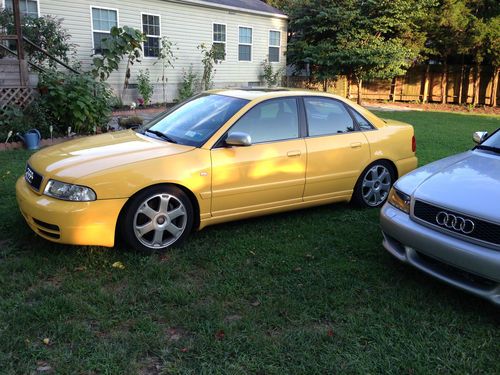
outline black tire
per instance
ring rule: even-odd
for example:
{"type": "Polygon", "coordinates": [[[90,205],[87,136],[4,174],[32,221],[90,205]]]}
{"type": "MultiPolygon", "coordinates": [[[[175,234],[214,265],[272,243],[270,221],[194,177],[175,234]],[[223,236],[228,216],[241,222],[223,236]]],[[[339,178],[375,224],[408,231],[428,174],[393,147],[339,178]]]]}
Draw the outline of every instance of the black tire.
{"type": "Polygon", "coordinates": [[[125,242],[135,250],[148,254],[164,252],[170,248],[181,243],[188,237],[192,230],[194,221],[194,211],[191,201],[181,189],[170,185],[159,185],[145,189],[132,197],[124,211],[120,225],[121,235],[125,242]]]}
{"type": "Polygon", "coordinates": [[[351,201],[353,203],[359,207],[370,208],[377,208],[382,206],[386,201],[388,197],[390,189],[394,183],[396,178],[395,172],[393,167],[389,162],[382,160],[374,162],[365,168],[358,179],[356,183],[351,201]],[[374,185],[371,189],[373,194],[374,195],[370,195],[370,188],[369,184],[372,180],[374,185]],[[374,178],[377,172],[379,179],[374,178]],[[387,174],[382,176],[385,170],[387,174]]]}

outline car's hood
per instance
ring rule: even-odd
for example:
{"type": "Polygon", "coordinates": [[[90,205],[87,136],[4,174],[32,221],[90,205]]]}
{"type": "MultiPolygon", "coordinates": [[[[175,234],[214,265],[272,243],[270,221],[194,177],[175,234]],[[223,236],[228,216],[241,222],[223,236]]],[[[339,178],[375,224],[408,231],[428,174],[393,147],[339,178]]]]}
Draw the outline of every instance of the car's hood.
{"type": "Polygon", "coordinates": [[[407,177],[403,177],[396,187],[407,193],[413,184],[413,192],[414,199],[419,199],[433,204],[496,222],[500,222],[500,155],[479,151],[472,151],[441,160],[413,171],[408,177],[408,181],[405,181],[407,177]]]}
{"type": "Polygon", "coordinates": [[[33,169],[47,177],[60,179],[66,182],[72,182],[82,177],[111,168],[149,159],[158,158],[181,153],[191,150],[195,147],[174,144],[142,135],[130,130],[87,137],[67,142],[44,149],[32,156],[29,162],[33,169]]]}

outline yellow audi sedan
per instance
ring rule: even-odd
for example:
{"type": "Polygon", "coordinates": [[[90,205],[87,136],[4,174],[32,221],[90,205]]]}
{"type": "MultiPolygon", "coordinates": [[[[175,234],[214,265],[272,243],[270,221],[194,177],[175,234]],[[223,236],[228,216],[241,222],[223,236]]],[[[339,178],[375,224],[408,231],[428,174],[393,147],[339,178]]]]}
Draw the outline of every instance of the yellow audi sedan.
{"type": "Polygon", "coordinates": [[[353,201],[362,206],[378,207],[385,203],[394,180],[417,167],[414,132],[411,125],[380,119],[365,109],[343,98],[324,93],[289,90],[240,89],[205,92],[160,115],[139,129],[109,133],[75,140],[41,150],[29,159],[24,176],[17,181],[16,190],[19,207],[29,226],[39,235],[48,240],[64,244],[114,246],[116,235],[120,236],[133,248],[147,252],[161,251],[181,242],[195,229],[201,229],[208,225],[261,215],[341,201],[353,201]]]}

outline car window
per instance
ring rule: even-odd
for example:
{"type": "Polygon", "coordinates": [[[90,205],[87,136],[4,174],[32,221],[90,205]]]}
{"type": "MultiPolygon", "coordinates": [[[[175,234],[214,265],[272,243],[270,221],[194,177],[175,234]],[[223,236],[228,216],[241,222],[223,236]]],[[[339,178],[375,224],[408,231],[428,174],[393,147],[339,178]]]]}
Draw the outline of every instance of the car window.
{"type": "Polygon", "coordinates": [[[351,111],[358,125],[361,130],[373,130],[374,128],[365,118],[356,111],[355,110],[351,108],[351,111]]]}
{"type": "Polygon", "coordinates": [[[249,134],[253,143],[258,143],[298,138],[299,133],[298,120],[297,102],[295,98],[285,98],[281,99],[274,99],[258,104],[242,116],[229,131],[229,133],[238,132],[243,132],[249,134]]]}
{"type": "Polygon", "coordinates": [[[352,118],[342,103],[332,99],[324,98],[306,97],[304,100],[308,124],[309,136],[316,136],[343,133],[354,131],[354,123],[352,118]]]}
{"type": "Polygon", "coordinates": [[[159,132],[170,138],[177,143],[199,147],[209,138],[230,118],[239,110],[248,103],[248,100],[221,95],[213,94],[200,94],[160,116],[138,130],[142,132],[146,130],[159,132]]]}

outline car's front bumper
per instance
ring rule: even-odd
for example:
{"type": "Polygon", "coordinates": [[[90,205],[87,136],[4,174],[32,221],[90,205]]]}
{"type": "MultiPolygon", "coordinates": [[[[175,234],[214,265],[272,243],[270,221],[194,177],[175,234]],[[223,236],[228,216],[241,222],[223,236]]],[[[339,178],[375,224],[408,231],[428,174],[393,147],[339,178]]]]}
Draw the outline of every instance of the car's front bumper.
{"type": "Polygon", "coordinates": [[[65,244],[80,245],[114,246],[116,225],[119,214],[127,199],[98,200],[91,202],[72,202],[59,200],[43,195],[38,195],[28,186],[23,177],[20,177],[16,184],[16,195],[19,207],[26,221],[33,231],[42,237],[51,241],[65,244]]]}
{"type": "Polygon", "coordinates": [[[445,234],[422,225],[412,220],[409,215],[386,203],[381,210],[380,221],[384,237],[383,246],[394,256],[401,261],[409,264],[447,283],[489,300],[495,304],[500,305],[500,251],[480,246],[445,234]]]}

